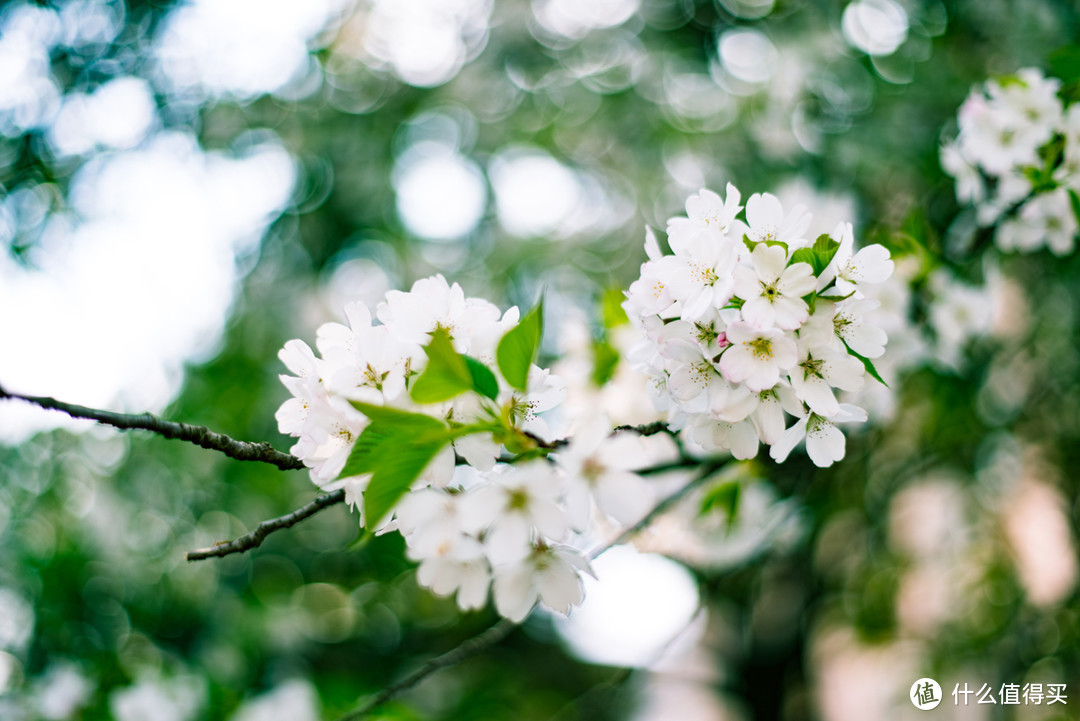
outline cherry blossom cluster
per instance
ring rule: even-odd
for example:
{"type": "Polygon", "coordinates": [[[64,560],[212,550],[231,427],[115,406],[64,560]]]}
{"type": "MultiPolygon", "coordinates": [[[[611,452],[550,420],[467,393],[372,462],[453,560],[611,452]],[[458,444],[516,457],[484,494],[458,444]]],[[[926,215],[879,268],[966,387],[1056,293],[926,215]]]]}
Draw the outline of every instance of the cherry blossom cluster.
{"type": "Polygon", "coordinates": [[[1059,96],[1062,84],[1058,79],[1045,77],[1040,70],[1028,68],[1009,76],[992,79],[972,90],[958,112],[958,137],[941,148],[942,168],[956,179],[957,199],[975,206],[978,224],[986,226],[996,225],[994,240],[1001,251],[1033,252],[1045,246],[1057,256],[1073,252],[1078,225],[1076,192],[1080,189],[1080,103],[1066,107],[1059,96]]]}
{"type": "Polygon", "coordinates": [[[629,291],[623,308],[645,336],[628,360],[650,377],[653,399],[667,414],[669,423],[707,450],[726,449],[738,460],[755,457],[760,444],[770,446],[770,456],[781,462],[804,438],[808,455],[817,466],[827,467],[844,456],[846,441],[836,424],[867,420],[866,411],[838,400],[837,392],[859,390],[873,362],[885,353],[886,332],[866,318],[880,303],[864,294],[864,287],[885,281],[894,269],[888,250],[877,244],[855,251],[852,226],[847,222],[812,242],[804,236],[812,218],[803,205],[785,213],[778,198],[768,193],[750,196],[741,220],[740,192],[729,183],[724,197],[706,189],[686,200],[686,217],[671,218],[666,228],[671,254],[664,254],[651,231],[647,231],[645,247],[648,259],[629,291]],[[797,419],[789,427],[786,413],[797,419]]]}
{"type": "Polygon", "coordinates": [[[417,281],[409,292],[391,291],[373,313],[359,302],[346,308],[348,324],[328,323],[317,329],[317,355],[303,340],[290,340],[278,355],[293,374],[280,377],[292,395],[276,413],[280,430],[299,439],[291,450],[309,469],[313,481],[324,490],[344,489],[346,502],[361,509],[362,523],[379,532],[398,531],[406,538],[409,558],[418,562],[418,582],[440,596],[455,595],[462,610],[483,607],[490,591],[500,614],[520,621],[538,601],[563,614],[583,599],[581,573],[590,572],[586,557],[573,547],[574,533],[586,531],[597,509],[618,523],[633,523],[649,510],[652,490],[636,471],[650,460],[641,450],[642,438],[626,433],[613,434],[606,418],[594,419],[570,442],[553,443],[542,413],[562,403],[566,387],[558,376],[531,364],[524,390],[512,387],[496,357],[500,343],[520,321],[517,307],[503,313],[487,300],[466,297],[461,287],[438,276],[417,281]],[[381,408],[414,415],[389,456],[410,454],[410,434],[422,437],[429,424],[452,439],[425,465],[387,515],[364,520],[365,498],[380,471],[350,474],[350,464],[364,448],[365,432],[380,423],[381,408]],[[444,331],[457,354],[483,366],[498,388],[457,394],[439,403],[418,402],[416,389],[433,360],[433,336],[444,331]]]}

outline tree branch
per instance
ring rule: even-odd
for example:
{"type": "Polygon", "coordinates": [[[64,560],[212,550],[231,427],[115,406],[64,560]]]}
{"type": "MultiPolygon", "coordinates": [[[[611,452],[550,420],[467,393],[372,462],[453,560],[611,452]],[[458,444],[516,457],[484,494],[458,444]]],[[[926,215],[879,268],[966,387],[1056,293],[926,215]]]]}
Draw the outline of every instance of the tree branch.
{"type": "Polygon", "coordinates": [[[635,433],[641,436],[649,436],[656,435],[660,433],[667,433],[675,436],[679,432],[671,430],[667,423],[663,421],[656,421],[654,422],[635,426],[631,425],[622,425],[614,427],[613,432],[618,432],[627,431],[635,433]]]}
{"type": "Polygon", "coordinates": [[[168,438],[186,441],[207,449],[218,451],[235,460],[265,462],[284,470],[295,470],[304,468],[302,461],[296,457],[277,450],[269,443],[240,441],[202,426],[166,421],[150,413],[126,414],[96,409],[67,403],[48,397],[27,396],[9,392],[0,386],[0,400],[7,399],[21,400],[47,409],[60,411],[74,418],[93,420],[101,424],[125,430],[133,429],[146,430],[168,438]]]}
{"type": "MultiPolygon", "coordinates": [[[[341,717],[336,721],[357,721],[367,716],[376,708],[399,694],[412,688],[436,671],[459,663],[490,648],[506,637],[517,624],[503,619],[481,633],[468,639],[450,651],[429,661],[405,678],[385,688],[359,708],[341,717]]],[[[722,458],[702,462],[702,468],[689,482],[662,500],[639,521],[628,528],[612,541],[590,552],[586,558],[593,560],[616,545],[624,543],[645,528],[654,520],[694,489],[701,485],[728,462],[729,458],[722,458]]],[[[681,467],[678,463],[669,468],[665,465],[664,470],[681,467]]],[[[688,459],[683,459],[682,464],[686,463],[688,459]]]]}
{"type": "MultiPolygon", "coordinates": [[[[729,458],[721,458],[703,462],[703,467],[692,479],[677,490],[664,498],[636,523],[626,529],[612,541],[595,549],[587,555],[588,560],[594,560],[602,554],[613,547],[624,543],[646,528],[657,518],[695,489],[707,481],[728,462],[729,458]]],[[[670,467],[666,466],[648,470],[655,472],[659,470],[673,470],[682,466],[672,463],[670,467]]]]}
{"type": "Polygon", "coordinates": [[[502,619],[484,631],[466,640],[450,651],[428,661],[407,677],[384,688],[376,695],[360,707],[340,717],[337,721],[356,721],[367,716],[375,709],[404,691],[410,689],[439,669],[456,665],[467,659],[488,649],[504,639],[517,625],[506,619],[502,619]]]}
{"type": "MultiPolygon", "coordinates": [[[[634,667],[630,666],[621,669],[610,678],[595,685],[568,702],[555,713],[548,721],[558,721],[569,716],[571,712],[578,711],[577,717],[581,716],[579,707],[584,702],[593,698],[615,690],[626,681],[638,670],[634,667]]],[[[699,594],[697,606],[684,625],[664,642],[651,656],[647,662],[641,667],[650,671],[692,627],[705,610],[705,598],[699,594]]]]}
{"type": "Polygon", "coordinates": [[[186,554],[186,560],[191,561],[203,560],[212,557],[221,557],[235,553],[241,553],[259,546],[271,533],[288,528],[324,509],[344,501],[345,492],[342,488],[331,493],[320,496],[305,506],[283,516],[261,522],[252,532],[228,542],[219,542],[209,548],[190,551],[186,554]]]}

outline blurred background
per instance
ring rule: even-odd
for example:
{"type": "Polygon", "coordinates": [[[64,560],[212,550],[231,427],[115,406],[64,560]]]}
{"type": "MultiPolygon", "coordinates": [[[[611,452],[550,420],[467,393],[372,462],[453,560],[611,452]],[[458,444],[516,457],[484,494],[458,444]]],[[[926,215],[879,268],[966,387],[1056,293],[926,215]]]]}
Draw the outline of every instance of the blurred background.
{"type": "MultiPolygon", "coordinates": [[[[431,678],[377,712],[384,719],[852,720],[917,717],[908,689],[918,677],[936,677],[945,692],[938,719],[1080,719],[1080,615],[1076,542],[1080,456],[1080,260],[1039,255],[1001,257],[958,205],[938,160],[940,144],[956,133],[956,110],[975,83],[1025,67],[1047,68],[1051,52],[1080,38],[1080,9],[1070,0],[218,0],[133,2],[59,1],[0,4],[0,384],[12,391],[116,410],[147,411],[288,449],[273,414],[286,397],[276,352],[290,337],[308,340],[353,299],[375,304],[388,291],[437,272],[500,305],[530,305],[544,288],[549,310],[545,354],[571,386],[568,409],[603,407],[617,424],[649,421],[656,415],[621,355],[634,340],[616,307],[643,260],[643,226],[660,229],[700,187],[773,193],[814,213],[814,235],[852,219],[860,241],[886,243],[899,260],[880,315],[891,340],[880,369],[891,385],[866,392],[872,424],[849,438],[847,459],[823,471],[798,454],[780,467],[762,458],[729,471],[638,538],[600,558],[586,604],[565,620],[538,612],[495,649],[431,678]],[[1066,684],[1067,704],[953,705],[953,687],[1066,684]]],[[[10,401],[0,405],[0,719],[327,720],[495,621],[493,611],[465,614],[419,587],[396,534],[359,545],[356,517],[335,506],[245,555],[187,564],[183,552],[239,535],[312,499],[316,491],[306,474],[238,461],[143,433],[123,434],[10,401]]]]}

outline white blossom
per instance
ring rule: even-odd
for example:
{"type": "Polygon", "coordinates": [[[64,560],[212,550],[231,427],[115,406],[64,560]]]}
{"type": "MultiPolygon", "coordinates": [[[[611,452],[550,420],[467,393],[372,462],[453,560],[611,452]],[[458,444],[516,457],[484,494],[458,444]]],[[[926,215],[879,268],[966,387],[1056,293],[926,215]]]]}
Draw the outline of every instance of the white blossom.
{"type": "Polygon", "coordinates": [[[797,444],[805,439],[807,454],[815,465],[826,468],[844,457],[846,449],[845,436],[834,424],[850,422],[864,422],[868,419],[866,412],[858,407],[847,404],[840,404],[838,411],[833,417],[827,418],[812,412],[807,413],[785,432],[783,438],[771,447],[770,456],[778,462],[784,461],[797,444]]]}
{"type": "Polygon", "coordinates": [[[734,233],[741,237],[744,233],[752,243],[783,242],[789,249],[794,250],[807,244],[804,236],[813,218],[804,205],[797,205],[786,215],[778,198],[769,193],[751,195],[746,204],[746,223],[736,225],[734,233]]]}
{"type": "Polygon", "coordinates": [[[720,359],[719,368],[727,380],[734,383],[745,383],[749,390],[759,392],[775,386],[780,378],[780,373],[794,367],[797,357],[795,341],[783,331],[775,328],[757,328],[744,321],[731,323],[727,330],[727,339],[731,345],[720,359]]]}
{"type": "Polygon", "coordinates": [[[761,243],[755,247],[751,259],[754,267],[739,266],[735,274],[735,295],[744,300],[742,311],[743,318],[752,325],[762,328],[776,327],[785,330],[796,330],[808,317],[808,306],[802,297],[814,291],[817,282],[813,275],[813,270],[807,262],[787,265],[788,255],[784,248],[761,243]]]}
{"type": "Polygon", "coordinates": [[[584,596],[580,573],[585,572],[592,574],[588,562],[577,552],[567,547],[557,546],[551,547],[541,546],[534,548],[529,555],[519,561],[496,568],[493,586],[493,592],[496,608],[500,614],[516,622],[522,621],[538,600],[557,613],[567,614],[573,606],[580,604],[584,596]]]}
{"type": "Polygon", "coordinates": [[[1058,94],[1062,81],[1046,77],[1037,69],[1028,68],[1006,77],[992,79],[973,89],[958,112],[959,135],[954,142],[944,145],[941,154],[942,168],[957,179],[957,200],[975,205],[977,222],[984,226],[998,225],[993,231],[994,243],[1004,252],[1034,252],[1045,247],[1059,257],[1074,251],[1078,226],[1068,192],[1080,188],[1080,107],[1076,103],[1066,108],[1058,94]]]}
{"type": "Polygon", "coordinates": [[[573,437],[565,451],[558,452],[556,456],[557,463],[565,472],[567,480],[567,503],[570,523],[576,530],[584,530],[587,526],[591,499],[602,513],[623,525],[631,525],[645,515],[654,502],[654,492],[646,480],[635,472],[645,466],[650,456],[644,447],[643,439],[631,433],[611,434],[609,419],[601,416],[588,421],[573,437]]]}
{"type": "MultiPolygon", "coordinates": [[[[865,385],[867,358],[881,359],[888,338],[879,318],[870,317],[878,306],[870,287],[886,284],[895,266],[883,245],[857,249],[852,224],[839,221],[830,237],[833,242],[810,245],[803,237],[813,219],[803,206],[785,213],[779,200],[769,193],[753,194],[747,202],[745,220],[738,216],[738,190],[729,184],[726,198],[703,191],[687,202],[688,216],[668,221],[670,255],[664,255],[651,232],[646,235],[647,260],[623,307],[644,339],[626,355],[627,362],[648,376],[650,393],[657,408],[667,414],[668,424],[706,451],[726,450],[739,459],[754,458],[762,444],[773,447],[788,437],[787,418],[793,416],[804,434],[810,412],[831,422],[843,416],[838,393],[853,392],[865,385]],[[692,261],[704,258],[712,253],[701,266],[710,272],[694,275],[692,261]],[[819,278],[813,270],[819,259],[825,266],[819,278]]],[[[826,453],[816,440],[810,444],[819,460],[836,455],[835,444],[826,453]]],[[[831,434],[823,424],[814,437],[831,434]]]]}

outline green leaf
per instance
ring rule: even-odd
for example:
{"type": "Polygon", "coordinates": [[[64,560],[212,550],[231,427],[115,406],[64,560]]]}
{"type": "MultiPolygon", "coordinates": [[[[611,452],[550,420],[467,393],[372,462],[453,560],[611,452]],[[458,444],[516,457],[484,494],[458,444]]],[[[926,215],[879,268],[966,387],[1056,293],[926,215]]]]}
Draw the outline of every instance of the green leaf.
{"type": "Polygon", "coordinates": [[[438,439],[408,442],[408,437],[394,438],[391,447],[396,447],[396,451],[386,452],[380,455],[379,462],[373,473],[372,479],[364,493],[364,503],[365,517],[369,528],[375,528],[383,518],[408,491],[411,485],[428,465],[449,441],[449,436],[438,439]]]}
{"type": "Polygon", "coordinates": [[[821,256],[827,265],[834,257],[838,249],[840,244],[828,234],[820,234],[812,246],[813,251],[821,256]]]}
{"type": "Polygon", "coordinates": [[[801,262],[809,264],[814,270],[815,275],[819,275],[820,273],[816,266],[817,262],[817,256],[813,250],[809,248],[802,248],[794,252],[789,259],[789,266],[801,262]]]}
{"type": "Polygon", "coordinates": [[[498,385],[494,374],[481,363],[467,356],[459,354],[454,348],[448,332],[442,328],[437,328],[432,334],[432,339],[424,350],[428,357],[428,365],[410,389],[410,395],[417,403],[436,403],[445,401],[471,390],[492,399],[498,395],[498,385]]]}
{"type": "Polygon", "coordinates": [[[1074,189],[1070,188],[1068,190],[1071,206],[1078,223],[1080,223],[1080,197],[1074,189]]]}
{"type": "Polygon", "coordinates": [[[613,376],[619,361],[620,355],[613,345],[607,339],[594,341],[592,345],[594,364],[592,378],[594,385],[598,387],[604,386],[613,376]]]}
{"type": "Polygon", "coordinates": [[[757,246],[763,243],[767,246],[775,246],[783,248],[787,250],[788,246],[785,242],[777,240],[753,241],[744,233],[743,238],[744,245],[750,250],[751,254],[757,246]]]}
{"type": "Polygon", "coordinates": [[[604,329],[610,329],[630,323],[628,317],[622,305],[626,298],[621,288],[609,288],[603,292],[601,300],[601,316],[604,329]]]}
{"type": "Polygon", "coordinates": [[[1027,84],[1016,73],[1011,74],[1001,75],[994,78],[996,81],[1002,88],[1015,86],[1016,87],[1027,87],[1027,84]]]}
{"type": "Polygon", "coordinates": [[[813,270],[814,276],[820,276],[833,259],[839,247],[839,243],[831,238],[828,234],[821,234],[810,248],[799,249],[792,254],[788,266],[801,262],[809,264],[813,270]]]}
{"type": "Polygon", "coordinates": [[[542,300],[513,328],[508,331],[499,342],[496,352],[497,365],[504,379],[513,387],[522,391],[526,391],[529,370],[538,353],[543,327],[543,305],[542,300]]]}
{"type": "Polygon", "coordinates": [[[358,438],[344,466],[340,478],[371,472],[372,477],[364,494],[365,519],[369,528],[375,527],[400,499],[431,461],[456,435],[446,424],[431,416],[357,402],[353,402],[354,406],[368,417],[371,421],[358,438]]]}
{"type": "Polygon", "coordinates": [[[1068,81],[1064,83],[1058,93],[1059,97],[1066,106],[1080,102],[1080,79],[1068,81]]]}
{"type": "Polygon", "coordinates": [[[498,382],[494,374],[489,368],[479,361],[469,356],[463,356],[464,360],[472,381],[472,389],[484,396],[493,400],[498,396],[498,382]]]}
{"type": "Polygon", "coordinates": [[[889,387],[887,383],[882,378],[874,366],[871,360],[851,349],[846,342],[841,339],[849,354],[860,360],[866,370],[872,377],[883,385],[889,387]]]}
{"type": "Polygon", "coordinates": [[[737,515],[739,502],[741,494],[741,484],[737,481],[727,481],[714,487],[707,492],[703,498],[700,511],[701,515],[705,515],[715,509],[720,509],[725,513],[729,526],[733,523],[737,515]]]}

